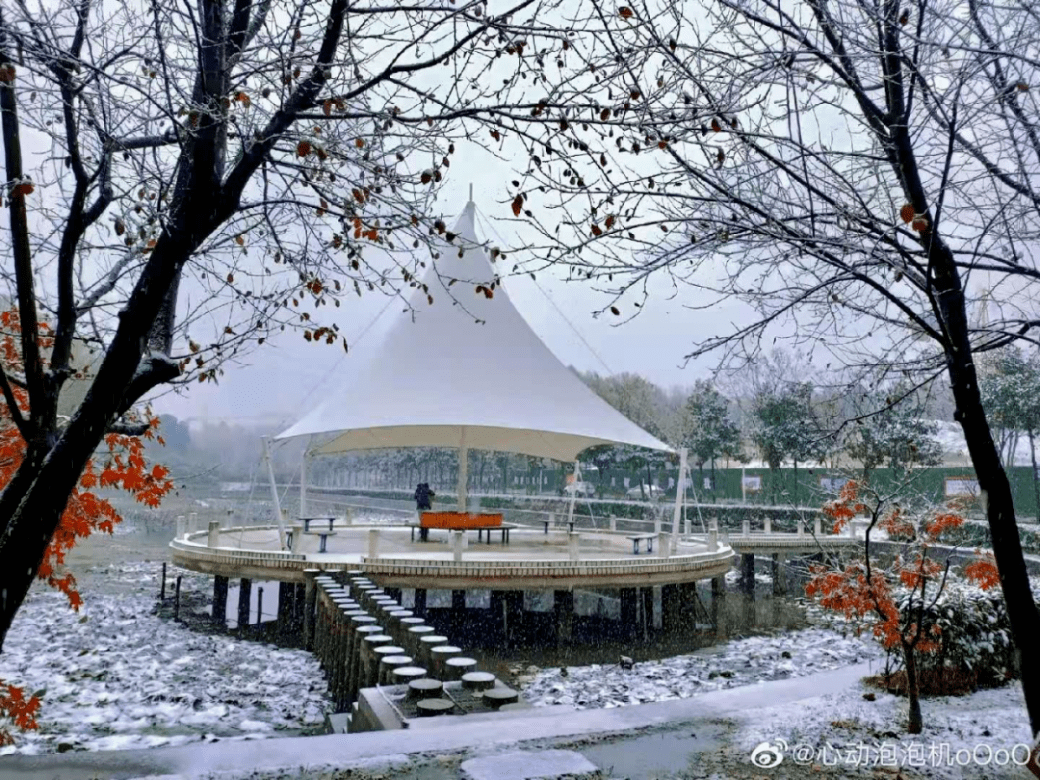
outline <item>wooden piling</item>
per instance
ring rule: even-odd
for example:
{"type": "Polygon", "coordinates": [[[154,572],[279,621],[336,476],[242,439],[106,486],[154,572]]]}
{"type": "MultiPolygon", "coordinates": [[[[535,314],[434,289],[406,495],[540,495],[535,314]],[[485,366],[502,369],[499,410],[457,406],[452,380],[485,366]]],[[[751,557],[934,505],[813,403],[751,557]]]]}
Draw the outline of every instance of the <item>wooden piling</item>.
{"type": "Polygon", "coordinates": [[[315,579],[319,570],[313,569],[304,569],[305,582],[304,586],[303,629],[303,643],[306,650],[313,651],[314,647],[315,631],[315,618],[317,587],[315,579]]]}
{"type": "Polygon", "coordinates": [[[556,626],[556,644],[565,646],[570,644],[573,638],[574,598],[573,590],[555,590],[553,607],[556,626]]]}
{"type": "Polygon", "coordinates": [[[161,580],[160,597],[160,604],[165,600],[166,578],[166,564],[164,561],[162,564],[161,580]]]}
{"type": "Polygon", "coordinates": [[[621,588],[620,593],[620,634],[624,637],[630,637],[636,632],[637,608],[637,588],[621,588]]]}
{"type": "Polygon", "coordinates": [[[717,636],[721,637],[726,635],[725,606],[725,579],[724,575],[720,575],[712,579],[712,621],[715,627],[717,636]]]}
{"type": "Polygon", "coordinates": [[[645,587],[640,589],[641,593],[641,623],[643,638],[645,642],[649,642],[654,626],[654,596],[652,587],[645,587]]]}
{"type": "Polygon", "coordinates": [[[214,578],[214,591],[212,609],[212,619],[214,623],[226,625],[227,613],[227,602],[229,583],[228,577],[217,574],[214,578]]]}
{"type": "Polygon", "coordinates": [[[241,578],[240,583],[238,597],[237,620],[237,627],[241,632],[249,623],[251,592],[252,583],[250,578],[241,578]]]}
{"type": "Polygon", "coordinates": [[[673,632],[679,629],[681,621],[682,607],[679,584],[667,584],[662,586],[662,631],[673,632]]]}
{"type": "Polygon", "coordinates": [[[176,581],[175,590],[174,619],[175,621],[179,620],[180,596],[181,589],[182,575],[178,575],[176,581]]]}

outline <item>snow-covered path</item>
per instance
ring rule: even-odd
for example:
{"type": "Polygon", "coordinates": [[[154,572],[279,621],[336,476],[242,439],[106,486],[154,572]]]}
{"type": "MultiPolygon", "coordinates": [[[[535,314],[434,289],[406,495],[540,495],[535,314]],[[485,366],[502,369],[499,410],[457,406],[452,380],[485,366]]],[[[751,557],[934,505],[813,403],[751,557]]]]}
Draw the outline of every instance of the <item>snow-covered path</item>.
{"type": "Polygon", "coordinates": [[[85,605],[78,614],[69,610],[65,597],[37,584],[15,620],[0,655],[0,679],[41,695],[40,731],[16,734],[16,745],[0,749],[0,753],[35,753],[74,749],[107,750],[182,744],[194,741],[236,740],[300,734],[323,723],[326,685],[312,654],[223,636],[201,634],[149,614],[154,603],[158,563],[111,564],[103,576],[119,586],[115,596],[84,590],[85,605]]]}

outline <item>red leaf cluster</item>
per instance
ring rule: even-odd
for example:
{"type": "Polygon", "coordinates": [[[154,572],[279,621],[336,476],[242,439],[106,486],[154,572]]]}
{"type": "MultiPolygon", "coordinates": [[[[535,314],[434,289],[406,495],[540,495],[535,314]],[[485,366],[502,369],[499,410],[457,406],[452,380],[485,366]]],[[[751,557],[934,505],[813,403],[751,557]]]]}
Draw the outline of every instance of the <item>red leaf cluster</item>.
{"type": "MultiPolygon", "coordinates": [[[[843,569],[815,566],[805,592],[826,608],[842,614],[851,622],[873,618],[873,633],[886,648],[911,647],[917,652],[931,653],[940,648],[941,628],[937,625],[919,627],[910,614],[901,614],[897,601],[897,590],[904,588],[923,597],[924,592],[937,593],[946,568],[942,562],[928,557],[928,549],[945,531],[961,526],[965,519],[951,507],[922,518],[911,517],[902,507],[893,506],[884,513],[877,525],[891,536],[911,543],[909,556],[897,556],[887,565],[873,560],[868,583],[866,560],[859,560],[847,565],[843,569]]],[[[835,521],[835,533],[867,507],[859,502],[860,486],[850,480],[842,489],[837,499],[824,505],[823,512],[835,521]]],[[[964,576],[983,590],[999,585],[999,575],[992,555],[980,558],[964,568],[964,576]]]]}
{"type": "MultiPolygon", "coordinates": [[[[77,611],[82,602],[74,575],[64,570],[65,557],[78,541],[98,531],[111,534],[121,517],[109,501],[95,493],[95,489],[119,489],[131,494],[136,500],[155,508],[174,487],[167,468],[157,464],[149,466],[144,451],[144,440],[163,441],[157,436],[158,418],[149,417],[147,431],[140,437],[108,433],[96,454],[86,465],[77,486],[73,489],[57,527],[45,550],[37,576],[66,595],[72,608],[77,611]]],[[[21,465],[25,452],[25,442],[5,401],[0,396],[0,491],[8,485],[21,465]]],[[[17,728],[36,728],[34,715],[40,704],[35,697],[25,698],[20,688],[0,685],[0,722],[9,721],[17,728]]],[[[24,373],[24,368],[20,350],[20,322],[16,311],[0,312],[0,362],[8,373],[24,373]]],[[[21,388],[13,387],[15,400],[23,416],[28,416],[28,396],[21,388]]],[[[48,325],[40,323],[40,350],[48,349],[53,342],[48,325]]],[[[0,724],[0,746],[12,738],[0,724]]]]}

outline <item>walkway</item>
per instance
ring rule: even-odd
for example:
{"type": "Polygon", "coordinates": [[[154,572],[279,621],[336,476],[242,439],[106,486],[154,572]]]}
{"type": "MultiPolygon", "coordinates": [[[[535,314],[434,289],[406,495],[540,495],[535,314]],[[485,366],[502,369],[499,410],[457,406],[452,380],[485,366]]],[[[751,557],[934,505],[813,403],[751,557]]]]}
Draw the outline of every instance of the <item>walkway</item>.
{"type": "Polygon", "coordinates": [[[721,717],[753,717],[753,710],[847,690],[872,671],[867,663],[815,675],[714,692],[694,698],[613,709],[576,711],[557,706],[512,713],[496,713],[477,720],[468,718],[463,730],[452,715],[417,723],[404,740],[400,731],[208,744],[192,744],[174,748],[104,753],[71,753],[40,756],[12,756],[0,758],[0,775],[6,780],[35,780],[58,777],[62,780],[98,780],[166,776],[165,780],[189,780],[209,773],[271,771],[326,767],[344,768],[354,765],[405,759],[409,754],[469,751],[484,753],[529,741],[570,739],[681,723],[697,732],[699,722],[709,727],[709,721],[721,717]]]}

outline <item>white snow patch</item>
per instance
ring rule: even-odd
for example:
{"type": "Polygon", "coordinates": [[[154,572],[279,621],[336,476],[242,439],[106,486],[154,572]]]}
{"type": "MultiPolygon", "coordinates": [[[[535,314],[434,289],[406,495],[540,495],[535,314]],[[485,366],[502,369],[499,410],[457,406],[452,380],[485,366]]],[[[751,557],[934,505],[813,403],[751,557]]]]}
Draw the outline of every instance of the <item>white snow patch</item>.
{"type": "Polygon", "coordinates": [[[1026,769],[1015,765],[1012,753],[1023,761],[1030,741],[1028,716],[1018,683],[996,689],[984,690],[967,696],[926,698],[921,701],[924,727],[920,735],[907,735],[907,699],[875,691],[876,701],[864,700],[865,685],[840,694],[802,700],[781,706],[756,709],[733,737],[733,745],[750,753],[764,742],[776,747],[781,739],[785,741],[784,764],[798,761],[803,764],[834,765],[869,774],[872,767],[900,767],[935,780],[1014,780],[1033,777],[1026,769]]]}
{"type": "MultiPolygon", "coordinates": [[[[0,679],[31,692],[42,690],[38,732],[16,733],[16,744],[0,749],[0,754],[54,752],[60,742],[79,750],[110,750],[142,748],[219,738],[224,740],[296,735],[321,725],[328,705],[325,681],[313,654],[219,635],[204,635],[149,614],[154,602],[159,563],[132,563],[98,568],[107,578],[129,586],[121,596],[84,591],[85,605],[78,614],[70,610],[63,595],[35,585],[9,631],[0,658],[0,679]]],[[[183,587],[197,579],[185,573],[183,587]]],[[[198,577],[200,588],[208,585],[208,578],[198,577]]]]}
{"type": "Polygon", "coordinates": [[[886,653],[867,636],[858,637],[828,628],[808,628],[771,636],[753,636],[677,657],[637,663],[629,671],[618,665],[593,665],[567,668],[565,673],[559,669],[527,668],[527,674],[518,678],[524,697],[535,706],[558,704],[573,706],[578,709],[605,708],[692,697],[710,691],[811,674],[872,660],[882,664],[886,653]]]}

